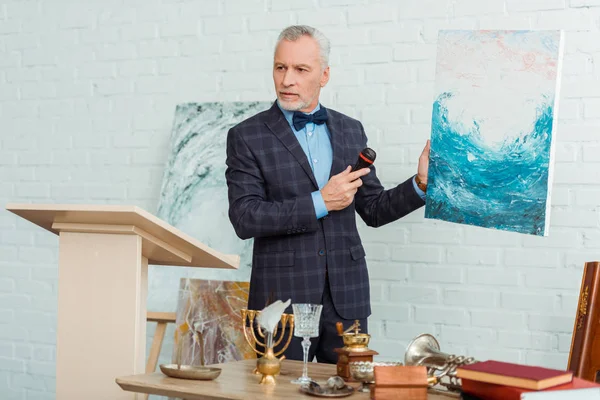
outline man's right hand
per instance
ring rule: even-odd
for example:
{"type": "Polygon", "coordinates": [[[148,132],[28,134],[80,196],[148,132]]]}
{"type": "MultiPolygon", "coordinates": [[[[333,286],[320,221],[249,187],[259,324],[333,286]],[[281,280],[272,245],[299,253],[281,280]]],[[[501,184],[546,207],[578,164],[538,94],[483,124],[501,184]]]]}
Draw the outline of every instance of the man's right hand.
{"type": "Polygon", "coordinates": [[[341,210],[347,207],[351,204],[358,189],[362,184],[360,177],[367,175],[371,170],[368,168],[364,168],[354,172],[350,172],[353,168],[349,166],[342,172],[333,176],[321,190],[321,194],[326,205],[327,211],[334,211],[341,210]]]}

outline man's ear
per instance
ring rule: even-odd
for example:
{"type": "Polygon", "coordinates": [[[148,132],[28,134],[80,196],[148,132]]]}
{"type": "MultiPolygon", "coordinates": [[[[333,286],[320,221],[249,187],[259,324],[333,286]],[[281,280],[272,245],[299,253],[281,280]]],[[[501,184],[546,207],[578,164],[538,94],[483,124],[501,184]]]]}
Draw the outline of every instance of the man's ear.
{"type": "Polygon", "coordinates": [[[323,87],[328,83],[330,76],[330,67],[328,66],[323,70],[320,83],[321,88],[322,87],[323,87]]]}

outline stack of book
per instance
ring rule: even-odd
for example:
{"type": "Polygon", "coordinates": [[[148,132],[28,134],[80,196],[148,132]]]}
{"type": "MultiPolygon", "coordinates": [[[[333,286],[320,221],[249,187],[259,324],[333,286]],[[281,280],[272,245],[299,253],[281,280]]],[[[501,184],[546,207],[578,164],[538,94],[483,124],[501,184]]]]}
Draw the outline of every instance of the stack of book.
{"type": "Polygon", "coordinates": [[[457,368],[457,376],[461,378],[463,391],[465,399],[504,400],[600,400],[600,384],[573,377],[573,372],[490,360],[476,363],[457,368]]]}

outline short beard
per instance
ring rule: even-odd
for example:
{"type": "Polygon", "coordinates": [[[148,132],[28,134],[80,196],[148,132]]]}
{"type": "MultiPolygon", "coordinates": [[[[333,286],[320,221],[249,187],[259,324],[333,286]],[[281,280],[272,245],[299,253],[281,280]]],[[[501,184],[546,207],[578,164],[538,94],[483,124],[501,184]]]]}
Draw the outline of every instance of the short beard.
{"type": "Polygon", "coordinates": [[[288,105],[284,105],[282,100],[279,100],[279,104],[284,110],[291,111],[296,112],[294,111],[299,111],[308,107],[316,97],[318,97],[319,93],[318,92],[314,94],[314,96],[308,101],[300,101],[294,105],[292,105],[288,103],[288,105]]]}
{"type": "Polygon", "coordinates": [[[293,105],[289,103],[285,102],[285,103],[281,100],[279,100],[279,104],[284,110],[293,112],[298,111],[304,108],[308,107],[309,104],[305,102],[299,102],[293,105]]]}

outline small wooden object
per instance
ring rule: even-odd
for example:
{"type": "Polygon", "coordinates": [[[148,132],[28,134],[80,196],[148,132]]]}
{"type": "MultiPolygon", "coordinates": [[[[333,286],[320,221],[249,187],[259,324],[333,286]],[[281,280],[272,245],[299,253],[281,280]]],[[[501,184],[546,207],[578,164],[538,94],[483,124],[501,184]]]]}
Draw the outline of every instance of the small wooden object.
{"type": "Polygon", "coordinates": [[[352,382],[356,381],[351,376],[349,363],[362,361],[369,362],[373,362],[373,356],[379,354],[379,353],[367,347],[370,336],[365,333],[359,333],[359,324],[357,320],[353,325],[344,332],[342,322],[336,322],[336,327],[339,335],[343,338],[345,346],[342,348],[337,348],[333,350],[338,354],[337,371],[337,375],[341,377],[348,382],[352,382]],[[354,330],[354,332],[349,331],[354,330]]]}
{"type": "Polygon", "coordinates": [[[371,362],[373,361],[373,356],[380,354],[377,352],[372,350],[368,350],[363,352],[357,352],[346,350],[343,348],[338,348],[333,350],[338,353],[337,372],[338,376],[342,377],[345,381],[350,382],[356,381],[351,377],[349,363],[354,362],[364,361],[371,362]]]}
{"type": "Polygon", "coordinates": [[[568,362],[568,370],[572,371],[575,377],[580,378],[594,382],[600,383],[600,331],[598,322],[600,318],[600,261],[585,262],[574,324],[571,347],[568,362]]]}
{"type": "Polygon", "coordinates": [[[397,399],[410,400],[427,400],[428,381],[427,370],[425,366],[374,366],[374,372],[375,384],[371,389],[371,400],[393,400],[397,399]]]}

